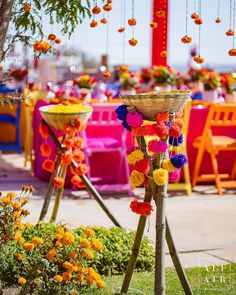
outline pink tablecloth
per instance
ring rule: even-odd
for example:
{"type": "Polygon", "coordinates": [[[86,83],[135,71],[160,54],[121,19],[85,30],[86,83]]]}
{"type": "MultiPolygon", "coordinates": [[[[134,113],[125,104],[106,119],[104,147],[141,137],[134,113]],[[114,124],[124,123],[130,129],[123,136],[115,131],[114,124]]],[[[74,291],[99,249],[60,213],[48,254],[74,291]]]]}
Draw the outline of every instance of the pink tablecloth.
{"type": "MultiPolygon", "coordinates": [[[[113,153],[95,153],[90,159],[90,166],[91,176],[97,179],[101,183],[107,184],[116,181],[119,183],[126,183],[124,162],[122,166],[122,173],[117,176],[117,167],[119,160],[119,155],[115,152],[113,153]]],[[[187,142],[188,157],[190,169],[190,173],[192,177],[197,151],[192,145],[194,138],[202,134],[208,112],[207,108],[200,109],[194,106],[191,111],[190,121],[187,142]]],[[[44,160],[40,153],[40,144],[44,141],[39,134],[38,130],[41,119],[41,116],[38,110],[40,106],[48,104],[44,101],[38,101],[35,108],[33,119],[33,128],[34,132],[33,145],[35,153],[34,170],[35,176],[43,180],[49,181],[50,174],[43,170],[41,166],[44,160]]],[[[120,135],[122,131],[122,126],[110,127],[106,125],[104,127],[90,126],[87,127],[87,138],[93,138],[97,136],[101,137],[104,136],[111,136],[120,139],[120,135]]],[[[223,152],[218,155],[219,169],[222,173],[230,172],[232,167],[233,152],[223,152]]],[[[201,170],[202,173],[212,173],[212,168],[209,155],[205,154],[203,161],[203,163],[201,170]]],[[[225,129],[224,134],[236,138],[236,127],[225,129]]],[[[51,158],[54,159],[55,157],[56,150],[55,146],[49,138],[48,141],[52,147],[52,153],[51,158]]],[[[214,129],[214,134],[222,134],[222,127],[218,127],[214,129]]],[[[131,142],[131,137],[127,136],[127,147],[129,147],[131,142]]],[[[67,178],[66,184],[69,185],[71,176],[70,174],[67,178]]],[[[61,134],[57,132],[58,135],[61,134]]]]}

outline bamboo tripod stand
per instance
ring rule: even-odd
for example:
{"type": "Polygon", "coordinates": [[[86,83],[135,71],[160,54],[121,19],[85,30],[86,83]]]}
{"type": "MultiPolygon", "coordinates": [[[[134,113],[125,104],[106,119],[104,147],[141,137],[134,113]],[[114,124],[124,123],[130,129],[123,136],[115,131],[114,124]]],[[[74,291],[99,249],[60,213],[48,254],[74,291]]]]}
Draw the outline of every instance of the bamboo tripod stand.
{"type": "MultiPolygon", "coordinates": [[[[42,122],[48,129],[49,135],[55,144],[58,150],[56,157],[55,169],[51,176],[49,183],[48,189],[46,193],[42,209],[40,215],[39,220],[43,220],[47,214],[50,202],[54,191],[53,180],[56,174],[55,171],[59,171],[61,177],[65,178],[66,174],[66,166],[60,164],[61,158],[61,154],[66,150],[58,139],[55,135],[51,128],[46,121],[42,120],[42,122]]],[[[145,227],[147,218],[146,216],[140,216],[131,256],[128,265],[127,269],[133,270],[130,272],[126,272],[121,292],[120,294],[127,294],[131,280],[138,256],[139,251],[144,232],[145,227]]],[[[166,216],[164,221],[166,228],[165,232],[165,236],[169,250],[169,252],[176,270],[178,276],[182,286],[186,295],[192,295],[193,293],[179,258],[168,223],[167,217],[166,216]]],[[[85,175],[80,177],[86,188],[91,194],[110,220],[112,221],[115,226],[122,228],[121,224],[120,224],[107,207],[103,199],[89,180],[85,175]]],[[[55,221],[59,207],[63,192],[63,188],[58,188],[51,218],[51,221],[55,221]]],[[[153,195],[152,189],[150,185],[149,185],[146,190],[144,201],[151,202],[153,195]]],[[[144,137],[140,137],[138,141],[140,147],[142,151],[146,151],[146,146],[144,137]]],[[[72,167],[76,169],[78,164],[72,159],[72,167]]]]}

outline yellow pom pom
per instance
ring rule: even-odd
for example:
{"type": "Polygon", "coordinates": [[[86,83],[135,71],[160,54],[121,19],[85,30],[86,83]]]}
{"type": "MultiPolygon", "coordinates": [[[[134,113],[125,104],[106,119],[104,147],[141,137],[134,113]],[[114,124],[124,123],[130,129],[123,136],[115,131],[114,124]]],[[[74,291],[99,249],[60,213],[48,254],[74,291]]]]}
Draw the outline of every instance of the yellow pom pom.
{"type": "Polygon", "coordinates": [[[143,183],[145,179],[145,178],[144,174],[139,172],[135,170],[133,170],[130,176],[130,180],[129,180],[132,187],[133,188],[137,187],[143,184],[143,183]]]}
{"type": "Polygon", "coordinates": [[[166,182],[167,184],[168,176],[168,171],[166,169],[160,168],[159,169],[155,169],[153,172],[153,179],[155,183],[159,186],[163,186],[166,182]]]}
{"type": "Polygon", "coordinates": [[[174,172],[176,170],[176,166],[175,168],[169,159],[165,159],[162,164],[162,167],[165,169],[169,172],[174,172]]]}
{"type": "Polygon", "coordinates": [[[130,165],[132,165],[141,160],[144,158],[144,153],[140,150],[134,150],[134,151],[130,153],[127,157],[127,160],[130,165]]]}

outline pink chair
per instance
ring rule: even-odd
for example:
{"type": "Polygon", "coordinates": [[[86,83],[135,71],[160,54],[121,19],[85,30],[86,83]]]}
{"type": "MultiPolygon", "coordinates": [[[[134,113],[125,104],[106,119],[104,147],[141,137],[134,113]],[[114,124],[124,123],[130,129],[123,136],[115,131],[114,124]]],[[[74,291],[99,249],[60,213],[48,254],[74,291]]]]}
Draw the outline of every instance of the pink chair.
{"type": "Polygon", "coordinates": [[[117,121],[115,110],[120,104],[110,103],[100,103],[92,105],[93,109],[93,113],[88,123],[86,130],[83,134],[85,142],[85,147],[86,161],[90,169],[88,176],[95,185],[98,190],[103,191],[114,191],[118,192],[123,191],[128,191],[129,195],[132,195],[132,191],[129,182],[129,168],[126,159],[126,132],[118,119],[117,121]],[[100,175],[96,175],[96,167],[99,166],[100,175]],[[103,168],[101,174],[101,167],[103,168]],[[121,182],[123,177],[123,183],[121,182]]]}

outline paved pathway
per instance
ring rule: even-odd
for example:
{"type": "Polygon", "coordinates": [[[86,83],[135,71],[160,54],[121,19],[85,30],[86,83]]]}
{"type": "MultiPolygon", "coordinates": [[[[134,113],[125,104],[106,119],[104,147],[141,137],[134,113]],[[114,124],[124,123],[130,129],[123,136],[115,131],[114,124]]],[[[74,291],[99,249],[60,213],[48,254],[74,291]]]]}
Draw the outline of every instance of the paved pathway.
{"type": "MultiPolygon", "coordinates": [[[[181,259],[185,267],[211,265],[225,264],[229,262],[236,262],[236,238],[235,234],[236,216],[236,196],[235,191],[228,191],[223,197],[218,197],[213,186],[203,186],[197,188],[191,197],[182,195],[176,196],[170,196],[167,201],[167,213],[177,248],[180,252],[181,259]]],[[[19,190],[22,184],[32,185],[37,189],[29,205],[29,209],[31,213],[29,220],[36,223],[43,201],[43,197],[47,188],[47,183],[41,181],[30,175],[27,168],[23,168],[23,157],[18,155],[0,155],[0,191],[15,191],[19,190]]],[[[82,225],[100,225],[106,227],[111,227],[112,223],[94,200],[84,191],[73,191],[66,189],[59,212],[58,219],[73,226],[82,225]]],[[[129,204],[131,199],[125,195],[110,194],[104,196],[106,204],[124,227],[128,229],[135,229],[138,221],[138,216],[129,210],[129,204]]],[[[145,233],[154,243],[155,237],[155,212],[153,212],[147,224],[145,233]]],[[[167,266],[172,265],[169,255],[167,257],[167,266]]]]}

